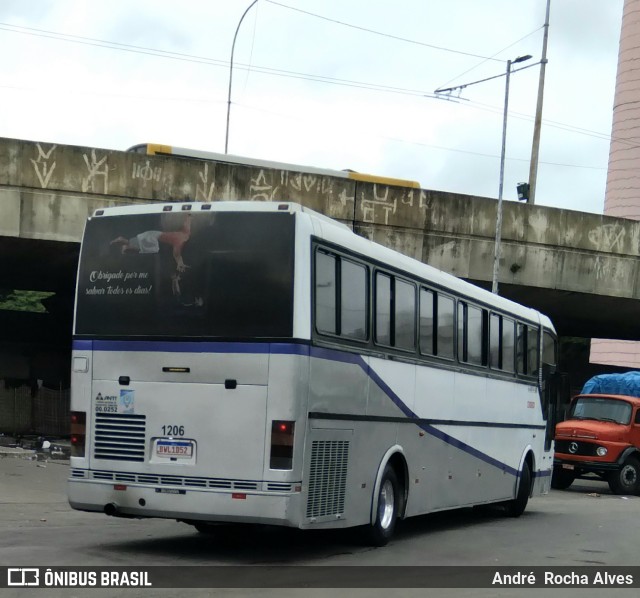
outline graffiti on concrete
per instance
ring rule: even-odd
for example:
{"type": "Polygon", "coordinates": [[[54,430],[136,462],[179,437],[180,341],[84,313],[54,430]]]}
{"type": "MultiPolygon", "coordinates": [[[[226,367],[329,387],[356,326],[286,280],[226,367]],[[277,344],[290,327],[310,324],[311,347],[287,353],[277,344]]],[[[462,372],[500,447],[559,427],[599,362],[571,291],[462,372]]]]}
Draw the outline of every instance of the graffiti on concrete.
{"type": "Polygon", "coordinates": [[[382,223],[386,225],[390,224],[390,215],[394,215],[398,212],[399,205],[405,205],[412,209],[425,210],[429,208],[429,201],[424,190],[412,188],[400,191],[397,187],[390,187],[386,185],[373,184],[373,199],[366,189],[360,193],[360,202],[362,214],[362,221],[369,223],[382,223]],[[382,218],[376,218],[376,214],[382,212],[382,218]]]}
{"type": "Polygon", "coordinates": [[[618,224],[603,225],[591,230],[588,235],[590,241],[598,250],[607,252],[616,251],[623,252],[624,248],[623,243],[626,231],[624,227],[618,224]]]}
{"type": "Polygon", "coordinates": [[[52,174],[56,167],[55,159],[51,164],[50,160],[53,156],[54,152],[57,147],[55,144],[50,147],[48,151],[45,151],[39,143],[36,144],[38,155],[37,160],[31,159],[33,165],[37,176],[42,188],[46,189],[50,181],[52,174]]]}
{"type": "Polygon", "coordinates": [[[151,181],[160,182],[162,177],[162,166],[151,167],[150,160],[145,160],[145,163],[139,162],[133,164],[132,180],[142,180],[144,185],[151,181]]]}
{"type": "MultiPolygon", "coordinates": [[[[337,191],[335,184],[331,177],[319,175],[294,172],[283,170],[276,171],[273,175],[274,183],[270,181],[264,169],[260,169],[255,177],[251,177],[250,190],[250,200],[255,201],[268,201],[287,200],[290,192],[294,192],[298,196],[302,193],[315,193],[323,197],[334,198],[337,191]]],[[[337,197],[344,208],[348,201],[354,202],[354,198],[349,196],[344,189],[337,197]]]]}
{"type": "Polygon", "coordinates": [[[98,192],[96,183],[98,178],[102,178],[102,193],[108,194],[108,170],[107,155],[104,155],[102,158],[98,159],[95,148],[90,151],[90,159],[87,154],[83,154],[83,158],[88,172],[87,176],[83,178],[82,185],[82,192],[98,192]]]}
{"type": "Polygon", "coordinates": [[[213,196],[215,188],[215,180],[209,181],[209,164],[205,162],[202,170],[198,172],[198,177],[202,185],[199,183],[196,184],[196,193],[195,200],[198,201],[209,202],[213,201],[213,196]]]}

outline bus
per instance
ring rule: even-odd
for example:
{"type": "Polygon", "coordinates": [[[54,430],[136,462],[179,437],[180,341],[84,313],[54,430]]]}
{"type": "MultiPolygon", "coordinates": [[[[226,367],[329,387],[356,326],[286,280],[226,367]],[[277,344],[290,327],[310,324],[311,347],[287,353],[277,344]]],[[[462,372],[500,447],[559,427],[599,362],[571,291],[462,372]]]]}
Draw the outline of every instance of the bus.
{"type": "Polygon", "coordinates": [[[497,503],[510,515],[520,516],[531,496],[548,493],[553,465],[554,389],[558,337],[548,317],[354,234],[347,226],[295,203],[222,201],[210,203],[171,203],[98,209],[87,221],[80,253],[73,334],[69,503],[75,509],[122,517],[176,519],[207,533],[226,523],[255,523],[308,529],[360,527],[374,545],[383,545],[392,537],[398,519],[454,508],[497,503]]]}
{"type": "Polygon", "coordinates": [[[162,144],[148,143],[134,145],[126,150],[129,152],[154,156],[165,156],[177,158],[214,161],[216,162],[237,165],[282,170],[293,172],[298,172],[309,175],[328,176],[363,182],[420,189],[420,182],[404,179],[366,174],[347,169],[343,170],[338,170],[286,163],[254,158],[179,147],[162,144]]]}

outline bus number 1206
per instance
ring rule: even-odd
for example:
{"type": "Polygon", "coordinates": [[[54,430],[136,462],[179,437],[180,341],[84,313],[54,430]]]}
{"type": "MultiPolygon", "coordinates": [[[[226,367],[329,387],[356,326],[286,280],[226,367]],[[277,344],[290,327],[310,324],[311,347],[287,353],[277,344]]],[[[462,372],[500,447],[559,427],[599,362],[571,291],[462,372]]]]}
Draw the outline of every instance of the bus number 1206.
{"type": "Polygon", "coordinates": [[[185,430],[183,425],[177,426],[179,425],[162,425],[162,434],[168,436],[184,436],[185,430]]]}

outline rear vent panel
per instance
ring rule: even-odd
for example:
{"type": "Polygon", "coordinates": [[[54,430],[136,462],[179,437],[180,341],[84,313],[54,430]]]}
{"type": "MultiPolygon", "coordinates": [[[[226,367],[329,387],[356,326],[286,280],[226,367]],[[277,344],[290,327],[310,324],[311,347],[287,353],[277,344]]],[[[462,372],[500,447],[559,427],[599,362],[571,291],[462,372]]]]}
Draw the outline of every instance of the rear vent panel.
{"type": "Polygon", "coordinates": [[[332,441],[313,441],[309,475],[309,488],[306,512],[306,518],[313,518],[343,514],[344,510],[349,451],[349,441],[330,440],[332,441]]]}
{"type": "Polygon", "coordinates": [[[136,462],[143,462],[145,458],[146,416],[131,414],[113,414],[95,413],[95,420],[94,441],[93,454],[95,459],[101,459],[136,462]]]}

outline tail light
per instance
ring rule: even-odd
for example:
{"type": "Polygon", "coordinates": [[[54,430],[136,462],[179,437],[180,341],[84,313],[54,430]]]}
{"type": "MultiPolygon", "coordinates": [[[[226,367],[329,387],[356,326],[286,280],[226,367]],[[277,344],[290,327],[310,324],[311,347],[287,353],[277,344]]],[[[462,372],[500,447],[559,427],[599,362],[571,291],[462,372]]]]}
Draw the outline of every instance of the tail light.
{"type": "Polygon", "coordinates": [[[270,469],[288,470],[292,470],[293,460],[293,451],[295,422],[291,421],[272,421],[271,440],[270,465],[270,469]]]}
{"type": "Polygon", "coordinates": [[[71,414],[71,457],[85,457],[86,426],[86,412],[72,411],[71,414]]]}

